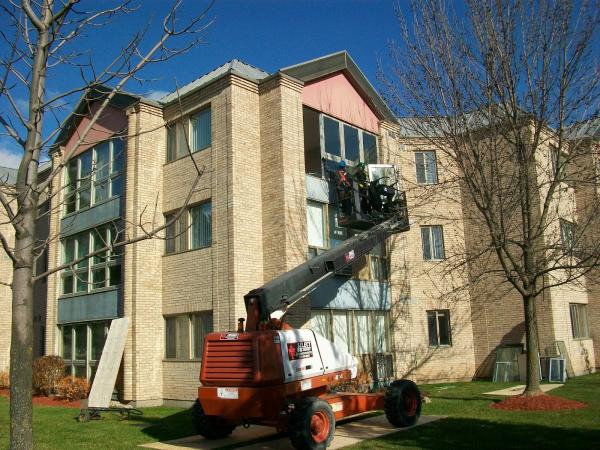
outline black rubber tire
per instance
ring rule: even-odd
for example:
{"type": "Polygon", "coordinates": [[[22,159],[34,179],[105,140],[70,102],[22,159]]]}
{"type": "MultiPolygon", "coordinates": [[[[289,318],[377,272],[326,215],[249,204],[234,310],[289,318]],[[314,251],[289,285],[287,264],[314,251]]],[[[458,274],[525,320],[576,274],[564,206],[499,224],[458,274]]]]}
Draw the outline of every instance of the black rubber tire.
{"type": "Polygon", "coordinates": [[[412,380],[395,380],[388,388],[385,395],[385,413],[388,420],[393,426],[402,428],[414,425],[418,421],[421,411],[422,401],[420,392],[416,384],[412,380]]]}
{"type": "Polygon", "coordinates": [[[205,414],[199,400],[197,399],[192,408],[192,419],[194,427],[198,433],[207,439],[220,439],[229,436],[235,428],[235,426],[226,420],[216,416],[210,416],[205,414]]]}
{"type": "Polygon", "coordinates": [[[335,424],[335,418],[331,407],[326,401],[312,397],[299,399],[295,404],[289,420],[289,432],[291,442],[295,449],[300,450],[317,450],[326,449],[330,444],[334,436],[335,424]],[[315,418],[317,425],[313,424],[313,416],[315,418]]]}

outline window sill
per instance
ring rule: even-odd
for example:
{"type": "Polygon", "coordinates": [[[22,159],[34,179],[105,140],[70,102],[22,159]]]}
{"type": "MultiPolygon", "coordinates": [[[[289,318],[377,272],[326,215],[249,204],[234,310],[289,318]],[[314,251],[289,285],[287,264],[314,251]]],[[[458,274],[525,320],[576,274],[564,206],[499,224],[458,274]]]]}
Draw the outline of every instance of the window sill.
{"type": "Polygon", "coordinates": [[[119,289],[120,285],[116,285],[118,286],[112,286],[100,289],[96,289],[92,291],[80,292],[72,294],[63,294],[59,295],[58,299],[74,298],[99,293],[105,292],[114,291],[119,289]]]}
{"type": "Polygon", "coordinates": [[[439,263],[445,261],[445,257],[444,259],[423,259],[423,262],[428,263],[439,263]]]}
{"type": "Polygon", "coordinates": [[[590,341],[593,339],[590,337],[573,337],[572,340],[575,341],[579,342],[584,341],[590,341]]]}
{"type": "Polygon", "coordinates": [[[196,251],[201,250],[207,249],[212,247],[212,243],[211,245],[196,248],[183,251],[170,253],[166,254],[163,254],[163,257],[168,257],[172,256],[179,255],[196,251]]]}
{"type": "MultiPolygon", "coordinates": [[[[186,154],[177,158],[167,161],[162,166],[166,166],[170,164],[181,160],[185,158],[191,156],[189,155],[191,154],[187,153],[186,154]]],[[[209,146],[201,148],[191,152],[192,157],[193,156],[206,150],[211,150],[213,145],[209,145],[209,146]]]]}
{"type": "Polygon", "coordinates": [[[439,345],[433,346],[435,345],[429,345],[428,347],[431,349],[445,349],[452,348],[452,347],[451,343],[450,345],[439,345]]]}

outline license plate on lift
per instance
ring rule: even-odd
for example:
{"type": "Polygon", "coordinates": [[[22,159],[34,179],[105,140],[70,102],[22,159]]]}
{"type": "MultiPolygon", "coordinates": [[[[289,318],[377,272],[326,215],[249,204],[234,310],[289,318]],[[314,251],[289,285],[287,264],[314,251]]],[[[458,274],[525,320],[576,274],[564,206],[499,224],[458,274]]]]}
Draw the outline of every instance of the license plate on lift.
{"type": "Polygon", "coordinates": [[[239,393],[238,388],[230,388],[226,387],[228,388],[217,388],[217,396],[218,398],[227,399],[238,399],[239,397],[239,393]]]}

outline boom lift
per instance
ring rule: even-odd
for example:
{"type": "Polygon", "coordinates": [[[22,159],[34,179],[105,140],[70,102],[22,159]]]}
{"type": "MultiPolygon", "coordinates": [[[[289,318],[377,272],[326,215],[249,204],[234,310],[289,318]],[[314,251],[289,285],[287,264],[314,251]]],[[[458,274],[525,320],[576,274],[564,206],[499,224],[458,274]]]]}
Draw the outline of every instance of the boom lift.
{"type": "Polygon", "coordinates": [[[228,436],[237,425],[258,424],[288,431],[293,445],[296,449],[324,449],[331,443],[336,420],[368,411],[384,410],[389,421],[393,426],[404,427],[415,424],[420,415],[421,399],[417,386],[411,380],[397,380],[390,385],[385,393],[366,394],[334,392],[329,388],[331,384],[356,378],[358,364],[356,358],[311,329],[293,329],[281,320],[287,311],[320,283],[331,277],[390,236],[409,229],[405,195],[396,191],[391,196],[388,182],[380,199],[386,205],[372,205],[387,214],[379,216],[379,223],[274,279],[263,286],[249,292],[244,298],[247,314],[246,320],[239,319],[237,332],[212,332],[205,337],[198,398],[192,409],[193,422],[198,432],[206,438],[215,439],[228,436]]]}

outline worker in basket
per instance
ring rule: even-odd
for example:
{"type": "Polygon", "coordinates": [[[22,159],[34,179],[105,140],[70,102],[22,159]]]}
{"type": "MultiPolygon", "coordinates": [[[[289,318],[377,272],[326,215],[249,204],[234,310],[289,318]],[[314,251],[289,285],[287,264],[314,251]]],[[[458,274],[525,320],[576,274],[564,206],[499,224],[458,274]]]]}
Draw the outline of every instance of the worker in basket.
{"type": "Polygon", "coordinates": [[[371,210],[371,206],[369,196],[369,181],[365,163],[359,162],[353,171],[352,176],[353,180],[357,183],[359,192],[361,212],[365,214],[370,214],[371,210]]]}
{"type": "Polygon", "coordinates": [[[343,160],[338,163],[338,167],[335,173],[336,188],[341,211],[345,215],[350,215],[352,211],[352,179],[346,169],[346,162],[343,160]]]}

